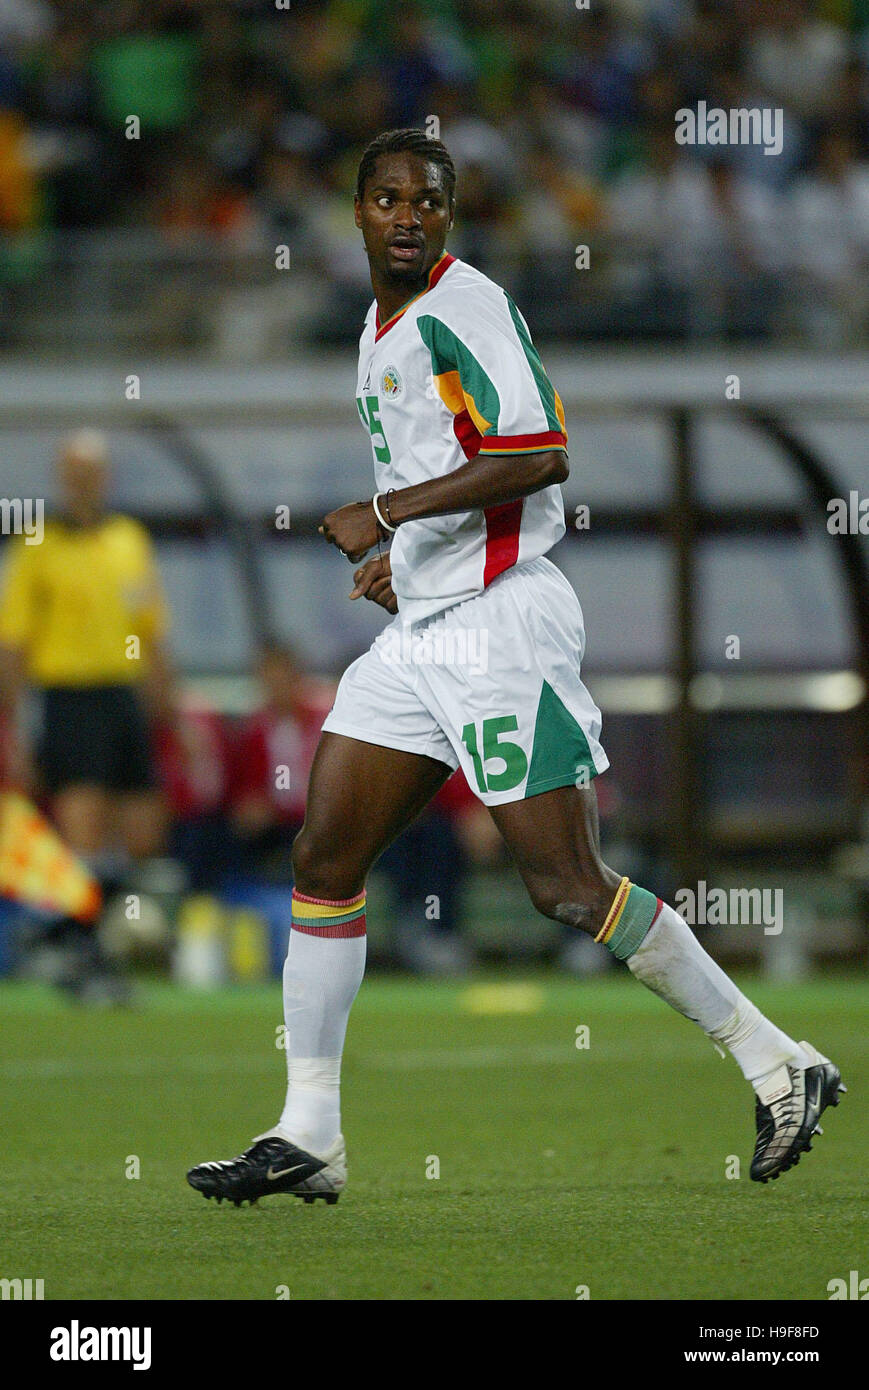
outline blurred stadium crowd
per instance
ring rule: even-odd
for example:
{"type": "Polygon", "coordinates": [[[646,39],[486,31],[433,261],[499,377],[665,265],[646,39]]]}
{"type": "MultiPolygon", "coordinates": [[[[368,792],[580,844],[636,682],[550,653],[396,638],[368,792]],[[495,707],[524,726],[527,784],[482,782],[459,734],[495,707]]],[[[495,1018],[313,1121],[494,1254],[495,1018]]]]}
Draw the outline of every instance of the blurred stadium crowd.
{"type": "Polygon", "coordinates": [[[217,302],[230,299],[239,333],[240,305],[252,296],[271,329],[249,351],[353,340],[370,293],[366,263],[349,211],[359,153],[374,131],[435,118],[461,172],[454,252],[496,275],[530,307],[539,336],[783,339],[827,346],[866,340],[869,235],[869,0],[596,0],[587,11],[560,0],[420,0],[395,7],[383,0],[293,0],[288,8],[256,0],[0,0],[0,230],[4,235],[0,331],[14,342],[41,301],[47,271],[71,257],[90,301],[117,293],[133,236],[137,263],[165,269],[158,288],[149,279],[138,328],[162,347],[208,345],[219,335],[217,302]],[[702,101],[720,108],[783,108],[784,147],[772,157],[758,145],[687,147],[674,142],[674,112],[702,101]],[[275,245],[290,247],[293,270],[275,293],[275,245]],[[594,275],[576,269],[578,245],[589,246],[594,275]]]}

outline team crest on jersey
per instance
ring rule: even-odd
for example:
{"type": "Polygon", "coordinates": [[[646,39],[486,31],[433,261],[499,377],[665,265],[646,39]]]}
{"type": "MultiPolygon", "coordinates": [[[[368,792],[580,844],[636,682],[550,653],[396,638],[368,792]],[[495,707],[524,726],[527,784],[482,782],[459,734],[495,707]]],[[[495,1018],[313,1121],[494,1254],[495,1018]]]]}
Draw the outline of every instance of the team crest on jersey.
{"type": "Polygon", "coordinates": [[[387,366],[383,373],[381,384],[383,393],[388,398],[393,399],[399,396],[403,389],[403,381],[397,369],[393,366],[387,366]]]}

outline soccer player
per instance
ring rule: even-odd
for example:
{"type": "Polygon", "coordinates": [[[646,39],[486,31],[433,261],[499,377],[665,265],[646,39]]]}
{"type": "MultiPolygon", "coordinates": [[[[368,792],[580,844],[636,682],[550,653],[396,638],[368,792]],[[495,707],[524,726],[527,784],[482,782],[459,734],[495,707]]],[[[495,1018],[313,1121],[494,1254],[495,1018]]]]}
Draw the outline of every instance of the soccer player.
{"type": "Polygon", "coordinates": [[[356,406],[373,448],[377,493],[327,514],[320,532],[357,566],[377,546],[378,554],[356,569],[352,597],[365,596],[398,617],[344,674],[312,767],[305,823],[294,844],[293,926],[284,973],[288,1090],[280,1120],[237,1158],[193,1167],[187,1181],[206,1196],[242,1201],[278,1191],[334,1203],[346,1182],[345,1144],[340,1129],[339,1072],[347,1020],[365,969],[365,877],[377,858],[459,766],[492,815],[538,911],[592,937],[626,964],[636,978],[730,1051],[756,1094],[757,1136],[750,1177],[764,1183],[796,1164],[842,1087],[839,1069],[807,1042],[794,1041],[760,1013],[708,955],[675,909],[601,862],[593,777],[607,768],[599,712],[580,678],[585,633],[580,605],[568,582],[546,555],[566,530],[560,488],[568,474],[564,415],[519,310],[500,286],[444,250],[455,212],[455,171],[445,145],[411,129],[385,132],[367,147],[359,167],[354,214],[368,254],[375,297],[361,337],[356,406]]]}

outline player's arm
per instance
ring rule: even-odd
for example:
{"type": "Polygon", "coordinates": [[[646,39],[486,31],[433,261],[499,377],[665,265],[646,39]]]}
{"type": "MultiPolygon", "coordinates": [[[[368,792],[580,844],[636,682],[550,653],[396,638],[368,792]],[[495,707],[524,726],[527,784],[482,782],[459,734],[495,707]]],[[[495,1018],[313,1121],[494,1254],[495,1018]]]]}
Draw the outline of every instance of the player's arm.
{"type": "Polygon", "coordinates": [[[517,500],[554,484],[561,484],[567,479],[569,471],[566,450],[550,449],[531,454],[491,455],[479,454],[451,473],[407,488],[391,492],[389,498],[389,514],[394,526],[412,520],[491,507],[517,500]]]}
{"type": "Polygon", "coordinates": [[[31,548],[19,536],[9,543],[0,590],[0,703],[5,709],[16,711],[26,684],[26,653],[33,636],[37,609],[37,569],[40,558],[39,547],[31,548]]]}
{"type": "MultiPolygon", "coordinates": [[[[447,475],[388,493],[388,515],[394,526],[413,520],[492,507],[514,501],[566,480],[569,471],[566,452],[561,449],[551,449],[529,454],[478,455],[447,475]]],[[[383,536],[372,505],[372,501],[349,504],[327,515],[320,529],[322,534],[354,562],[360,560],[383,536]]]]}
{"type": "Polygon", "coordinates": [[[139,635],[145,659],[142,665],[140,691],[147,708],[153,713],[165,706],[173,685],[174,671],[168,648],[169,611],[152,541],[146,529],[139,522],[132,522],[131,526],[135,544],[139,552],[139,582],[141,595],[137,608],[130,614],[131,630],[139,635]]]}

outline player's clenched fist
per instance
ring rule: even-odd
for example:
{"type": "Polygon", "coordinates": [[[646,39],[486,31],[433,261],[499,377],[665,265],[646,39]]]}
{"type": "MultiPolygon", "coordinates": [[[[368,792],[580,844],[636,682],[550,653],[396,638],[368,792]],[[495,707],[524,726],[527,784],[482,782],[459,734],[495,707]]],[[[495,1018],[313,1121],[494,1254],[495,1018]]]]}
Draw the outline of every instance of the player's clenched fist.
{"type": "Polygon", "coordinates": [[[387,612],[395,615],[398,611],[398,603],[391,584],[391,563],[388,554],[368,562],[354,572],[354,588],[349,595],[352,600],[363,596],[385,608],[387,612]]]}
{"type": "Polygon", "coordinates": [[[344,506],[328,514],[318,530],[331,543],[335,545],[353,562],[361,560],[383,535],[371,502],[356,502],[344,506]]]}

